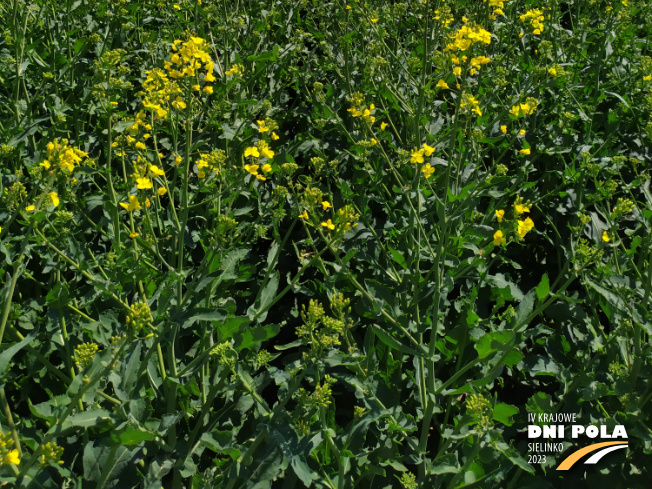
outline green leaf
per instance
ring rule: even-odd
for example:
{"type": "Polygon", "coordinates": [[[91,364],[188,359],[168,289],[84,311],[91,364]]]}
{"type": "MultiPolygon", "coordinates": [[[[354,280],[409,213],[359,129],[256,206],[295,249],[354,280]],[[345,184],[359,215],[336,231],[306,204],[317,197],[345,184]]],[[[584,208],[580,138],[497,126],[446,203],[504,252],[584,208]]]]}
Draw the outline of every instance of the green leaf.
{"type": "Polygon", "coordinates": [[[263,322],[266,319],[268,310],[275,298],[279,283],[279,272],[274,272],[269,278],[268,282],[260,292],[258,299],[254,305],[250,306],[247,312],[250,320],[255,320],[259,323],[263,322]]]}
{"type": "Polygon", "coordinates": [[[539,301],[542,301],[548,296],[550,288],[549,287],[549,279],[546,273],[542,277],[541,282],[537,286],[535,290],[539,301]]]}
{"type": "Polygon", "coordinates": [[[144,441],[150,441],[155,438],[153,434],[147,431],[129,428],[124,431],[118,434],[115,440],[122,445],[127,446],[137,445],[144,441]]]}
{"type": "Polygon", "coordinates": [[[516,311],[515,322],[514,330],[520,331],[527,327],[527,318],[531,313],[534,307],[535,301],[534,299],[535,295],[535,290],[530,290],[523,298],[520,303],[516,311]]]}
{"type": "Polygon", "coordinates": [[[529,371],[531,376],[544,375],[557,376],[560,372],[559,367],[552,358],[546,357],[539,355],[530,355],[523,360],[523,371],[529,371]]]}
{"type": "Polygon", "coordinates": [[[250,318],[242,316],[232,317],[225,318],[223,322],[219,325],[219,330],[223,339],[227,340],[231,338],[239,331],[243,329],[246,325],[250,324],[250,318]]]}
{"type": "Polygon", "coordinates": [[[513,282],[506,280],[503,274],[497,274],[492,276],[488,277],[488,283],[497,287],[500,289],[508,289],[509,293],[511,294],[511,298],[505,298],[511,300],[523,300],[524,295],[521,291],[513,282]]]}
{"type": "Polygon", "coordinates": [[[534,468],[530,465],[527,462],[518,452],[504,442],[503,441],[499,441],[494,444],[495,448],[499,451],[515,465],[528,472],[532,474],[534,473],[534,468]]]}
{"type": "Polygon", "coordinates": [[[75,414],[68,417],[62,424],[62,429],[66,429],[72,427],[81,427],[86,428],[96,426],[107,421],[112,421],[112,414],[109,410],[101,409],[93,409],[75,414]]]}
{"type": "Polygon", "coordinates": [[[6,349],[0,355],[0,375],[3,375],[7,367],[10,363],[14,355],[20,351],[23,347],[29,343],[34,339],[36,335],[36,331],[33,331],[22,340],[6,349]]]}
{"type": "Polygon", "coordinates": [[[511,419],[515,414],[519,413],[519,409],[514,406],[507,404],[503,403],[499,403],[494,407],[493,414],[493,419],[507,426],[511,426],[515,421],[511,419]]]}
{"type": "Polygon", "coordinates": [[[422,354],[411,348],[404,345],[383,330],[378,326],[372,325],[374,334],[386,345],[394,349],[413,356],[422,356],[422,354]]]}
{"type": "Polygon", "coordinates": [[[196,308],[192,313],[190,312],[186,315],[182,316],[182,320],[181,327],[184,329],[188,328],[198,321],[219,321],[224,320],[225,316],[224,312],[217,310],[209,308],[196,308]]]}
{"type": "Polygon", "coordinates": [[[479,358],[482,359],[497,351],[505,351],[511,347],[515,334],[511,331],[495,331],[497,332],[488,333],[483,336],[476,342],[475,347],[478,353],[479,358]]]}
{"type": "Polygon", "coordinates": [[[235,335],[235,339],[234,348],[237,350],[245,349],[274,337],[279,333],[281,328],[278,324],[270,324],[268,325],[251,328],[243,328],[243,330],[235,335]]]}

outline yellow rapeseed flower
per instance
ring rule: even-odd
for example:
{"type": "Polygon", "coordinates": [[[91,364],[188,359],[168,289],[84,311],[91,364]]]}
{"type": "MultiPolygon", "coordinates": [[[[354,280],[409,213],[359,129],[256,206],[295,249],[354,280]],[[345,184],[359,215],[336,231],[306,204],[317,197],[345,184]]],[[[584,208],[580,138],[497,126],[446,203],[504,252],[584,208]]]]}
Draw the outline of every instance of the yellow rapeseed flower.
{"type": "Polygon", "coordinates": [[[14,450],[9,451],[7,455],[5,457],[2,464],[6,465],[10,464],[19,465],[20,463],[20,458],[19,453],[17,449],[12,449],[14,450]]]}
{"type": "Polygon", "coordinates": [[[531,151],[529,148],[524,148],[525,149],[521,149],[519,152],[524,155],[530,155],[531,151]]]}
{"type": "Polygon", "coordinates": [[[159,187],[157,191],[157,194],[160,196],[162,196],[166,194],[167,193],[167,189],[164,187],[159,187]]]}
{"type": "Polygon", "coordinates": [[[322,201],[321,204],[323,208],[323,210],[327,210],[328,208],[332,207],[331,203],[330,203],[327,201],[322,201]]]}
{"type": "Polygon", "coordinates": [[[263,120],[258,120],[260,121],[256,121],[258,125],[258,131],[261,133],[267,132],[270,130],[268,126],[267,128],[265,121],[263,120]]]}
{"type": "Polygon", "coordinates": [[[423,146],[423,150],[426,157],[429,157],[435,150],[435,148],[434,147],[430,147],[429,145],[424,143],[423,146]]]}
{"type": "Polygon", "coordinates": [[[255,164],[248,164],[244,167],[246,171],[253,175],[257,175],[259,165],[255,164]]]}
{"type": "Polygon", "coordinates": [[[422,171],[426,179],[429,179],[434,174],[435,170],[435,168],[430,165],[430,163],[425,164],[427,165],[422,166],[422,171]]]}
{"type": "Polygon", "coordinates": [[[608,231],[604,231],[602,235],[602,240],[605,242],[609,242],[611,240],[607,232],[608,231]]]}
{"type": "Polygon", "coordinates": [[[260,157],[260,154],[257,147],[252,147],[254,146],[246,148],[244,155],[246,157],[251,156],[256,157],[260,157]]]}
{"type": "Polygon", "coordinates": [[[494,245],[499,246],[503,243],[507,242],[506,241],[501,230],[497,230],[494,234],[493,237],[493,241],[494,245]]]}
{"type": "Polygon", "coordinates": [[[505,125],[501,125],[500,127],[500,131],[504,134],[506,134],[507,130],[507,126],[505,125]]]}
{"type": "Polygon", "coordinates": [[[527,232],[534,228],[534,224],[532,220],[529,218],[527,218],[523,221],[519,220],[517,221],[518,225],[518,227],[517,231],[520,237],[524,237],[525,236],[527,232]]]}
{"type": "Polygon", "coordinates": [[[180,96],[177,96],[175,100],[172,102],[172,106],[180,110],[184,109],[188,106],[186,104],[180,96]]]}
{"type": "Polygon", "coordinates": [[[304,210],[304,212],[297,217],[307,220],[309,219],[309,217],[307,211],[308,210],[304,210]]]}
{"type": "Polygon", "coordinates": [[[25,207],[25,211],[30,212],[34,211],[35,210],[35,206],[34,205],[30,205],[25,207]]]}
{"type": "Polygon", "coordinates": [[[325,222],[323,222],[322,221],[321,226],[328,228],[329,230],[333,230],[335,229],[335,225],[333,224],[331,219],[329,219],[325,222]]]}
{"type": "Polygon", "coordinates": [[[54,207],[56,207],[59,205],[60,201],[59,197],[57,192],[52,192],[48,193],[48,195],[51,200],[54,207]]]}
{"type": "Polygon", "coordinates": [[[424,163],[424,157],[423,159],[424,149],[419,149],[421,150],[413,150],[411,153],[411,163],[424,163]]]}
{"type": "Polygon", "coordinates": [[[164,171],[160,169],[157,165],[150,165],[149,169],[153,176],[162,176],[166,173],[164,171]]]}
{"type": "Polygon", "coordinates": [[[442,79],[440,79],[436,85],[437,89],[438,88],[448,89],[449,87],[447,83],[442,79]]]}
{"type": "Polygon", "coordinates": [[[143,177],[141,178],[137,178],[136,180],[137,184],[137,188],[142,190],[149,189],[153,188],[153,185],[151,179],[147,177],[143,177]]]}
{"type": "Polygon", "coordinates": [[[381,130],[385,130],[385,128],[386,128],[388,124],[386,122],[382,122],[380,125],[381,130]]]}
{"type": "Polygon", "coordinates": [[[497,210],[495,211],[497,220],[499,223],[502,222],[503,216],[504,218],[505,211],[503,210],[497,210]]]}
{"type": "Polygon", "coordinates": [[[129,212],[133,212],[134,210],[138,210],[142,208],[139,201],[138,200],[137,196],[133,195],[129,195],[129,204],[121,202],[120,206],[127,210],[129,212]]]}
{"type": "Polygon", "coordinates": [[[272,159],[275,153],[270,149],[266,141],[260,140],[257,144],[258,149],[263,156],[272,159]]]}

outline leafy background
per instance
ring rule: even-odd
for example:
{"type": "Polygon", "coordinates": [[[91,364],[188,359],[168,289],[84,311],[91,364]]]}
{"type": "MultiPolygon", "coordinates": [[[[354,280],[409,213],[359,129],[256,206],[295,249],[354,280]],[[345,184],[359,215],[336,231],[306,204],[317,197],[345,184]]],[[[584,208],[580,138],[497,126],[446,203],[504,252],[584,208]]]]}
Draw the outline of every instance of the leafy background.
{"type": "Polygon", "coordinates": [[[652,193],[650,183],[652,12],[644,1],[320,1],[89,1],[7,0],[0,6],[5,23],[0,38],[1,187],[0,234],[2,305],[0,328],[1,479],[12,487],[195,487],[405,487],[650,487],[651,422],[650,317],[652,193]],[[602,460],[598,468],[554,469],[575,445],[539,464],[527,463],[526,413],[575,412],[583,424],[625,425],[629,448],[602,460]],[[200,65],[187,76],[172,77],[173,56],[191,48],[200,65]]]}

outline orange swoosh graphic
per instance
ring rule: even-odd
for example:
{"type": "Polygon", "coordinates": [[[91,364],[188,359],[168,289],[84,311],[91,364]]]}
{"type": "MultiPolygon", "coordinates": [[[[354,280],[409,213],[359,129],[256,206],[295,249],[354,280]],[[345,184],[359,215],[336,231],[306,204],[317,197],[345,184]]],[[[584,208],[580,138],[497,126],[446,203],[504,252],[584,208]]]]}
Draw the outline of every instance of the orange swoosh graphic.
{"type": "Polygon", "coordinates": [[[556,470],[567,470],[571,468],[575,462],[576,462],[585,455],[589,453],[604,447],[614,445],[618,445],[627,444],[627,442],[603,442],[599,443],[593,444],[583,448],[576,451],[570,455],[558,466],[556,470]]]}

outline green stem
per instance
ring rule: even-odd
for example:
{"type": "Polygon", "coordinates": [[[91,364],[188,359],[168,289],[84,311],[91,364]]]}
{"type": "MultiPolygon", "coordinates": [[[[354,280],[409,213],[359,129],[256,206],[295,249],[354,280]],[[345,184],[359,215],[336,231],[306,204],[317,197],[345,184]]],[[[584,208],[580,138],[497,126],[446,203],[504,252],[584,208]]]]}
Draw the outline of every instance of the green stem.
{"type": "Polygon", "coordinates": [[[6,418],[7,424],[11,432],[15,447],[18,451],[20,457],[23,454],[18,435],[13,419],[12,415],[11,410],[7,401],[4,386],[0,390],[0,403],[2,406],[2,410],[6,418]]]}

